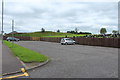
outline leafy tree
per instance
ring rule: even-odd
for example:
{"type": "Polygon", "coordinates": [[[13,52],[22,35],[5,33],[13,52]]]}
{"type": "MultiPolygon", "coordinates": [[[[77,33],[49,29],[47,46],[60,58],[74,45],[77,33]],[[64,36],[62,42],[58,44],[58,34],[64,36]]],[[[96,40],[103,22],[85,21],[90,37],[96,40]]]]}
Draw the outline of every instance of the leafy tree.
{"type": "Polygon", "coordinates": [[[70,33],[70,31],[67,31],[67,33],[70,33]]]}
{"type": "Polygon", "coordinates": [[[70,33],[75,34],[77,32],[73,31],[67,31],[67,33],[70,33]]]}
{"type": "Polygon", "coordinates": [[[43,28],[42,27],[41,32],[45,32],[45,29],[43,28]]]}
{"type": "Polygon", "coordinates": [[[57,30],[57,32],[60,32],[60,30],[57,30]]]}
{"type": "Polygon", "coordinates": [[[107,32],[106,28],[101,28],[100,31],[101,35],[102,34],[108,33],[107,32]]]}
{"type": "Polygon", "coordinates": [[[119,31],[115,30],[113,30],[112,33],[113,33],[113,37],[117,37],[119,35],[119,31]]]}
{"type": "Polygon", "coordinates": [[[112,32],[113,34],[117,34],[119,32],[117,30],[113,30],[112,32]]]}

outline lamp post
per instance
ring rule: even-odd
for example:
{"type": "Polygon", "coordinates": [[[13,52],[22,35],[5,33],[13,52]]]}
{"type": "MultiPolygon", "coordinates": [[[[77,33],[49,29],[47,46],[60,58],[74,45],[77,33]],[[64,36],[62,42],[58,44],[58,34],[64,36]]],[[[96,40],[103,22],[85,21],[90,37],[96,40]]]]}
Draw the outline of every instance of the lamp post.
{"type": "Polygon", "coordinates": [[[12,20],[12,39],[13,37],[12,42],[12,47],[14,47],[14,20],[12,20]]]}
{"type": "Polygon", "coordinates": [[[3,32],[4,34],[3,27],[3,20],[4,16],[3,18],[4,10],[4,4],[3,0],[2,1],[2,32],[1,30],[2,36],[2,44],[3,42],[3,32]]]}

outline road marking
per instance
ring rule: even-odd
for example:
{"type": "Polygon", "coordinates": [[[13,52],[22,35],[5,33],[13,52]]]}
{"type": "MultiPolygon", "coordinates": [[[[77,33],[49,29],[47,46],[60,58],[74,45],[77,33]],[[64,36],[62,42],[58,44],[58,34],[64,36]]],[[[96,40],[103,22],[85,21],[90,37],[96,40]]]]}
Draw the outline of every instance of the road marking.
{"type": "Polygon", "coordinates": [[[0,78],[0,80],[5,79],[9,79],[19,77],[25,76],[29,76],[29,75],[27,72],[26,73],[24,68],[21,68],[21,72],[22,70],[23,74],[18,74],[20,75],[13,76],[2,78],[0,78]]]}
{"type": "Polygon", "coordinates": [[[25,72],[25,69],[23,68],[20,69],[22,70],[20,71],[25,72]]]}

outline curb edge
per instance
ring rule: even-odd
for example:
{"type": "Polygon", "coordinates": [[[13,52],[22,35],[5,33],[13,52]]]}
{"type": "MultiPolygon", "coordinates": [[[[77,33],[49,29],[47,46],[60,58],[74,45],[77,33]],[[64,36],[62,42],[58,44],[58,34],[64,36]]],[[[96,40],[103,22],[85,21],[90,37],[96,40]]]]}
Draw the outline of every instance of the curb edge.
{"type": "MultiPolygon", "coordinates": [[[[38,65],[27,69],[25,68],[26,72],[27,71],[40,67],[43,66],[49,62],[50,62],[50,59],[46,59],[48,60],[44,62],[39,64],[38,65]]],[[[19,70],[18,71],[7,73],[2,74],[2,76],[10,75],[18,73],[21,73],[23,71],[19,70]]],[[[26,67],[24,65],[22,64],[24,67],[26,67]]],[[[20,61],[21,63],[21,60],[20,61]]],[[[23,63],[24,63],[24,62],[23,61],[23,63]]]]}

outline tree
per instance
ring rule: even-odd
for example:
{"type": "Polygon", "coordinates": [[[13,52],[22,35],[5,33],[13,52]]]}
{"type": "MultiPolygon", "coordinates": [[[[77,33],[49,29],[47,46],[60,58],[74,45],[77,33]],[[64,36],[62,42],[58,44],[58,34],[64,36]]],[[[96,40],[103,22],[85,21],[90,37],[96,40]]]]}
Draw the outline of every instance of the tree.
{"type": "Polygon", "coordinates": [[[43,28],[42,27],[41,32],[45,32],[45,29],[43,28]]]}
{"type": "Polygon", "coordinates": [[[57,32],[60,32],[60,30],[57,30],[57,32]]]}
{"type": "Polygon", "coordinates": [[[77,35],[78,31],[78,28],[75,28],[75,32],[77,35]]]}
{"type": "Polygon", "coordinates": [[[67,33],[70,33],[70,31],[67,31],[67,33]]]}
{"type": "Polygon", "coordinates": [[[108,33],[107,32],[106,28],[101,28],[100,31],[101,35],[102,34],[108,33]]]}
{"type": "Polygon", "coordinates": [[[80,32],[77,34],[91,34],[93,33],[87,32],[80,32]]]}
{"type": "Polygon", "coordinates": [[[119,33],[119,31],[115,30],[113,30],[112,33],[113,33],[113,37],[117,37],[119,33]]]}
{"type": "Polygon", "coordinates": [[[67,33],[70,33],[75,34],[77,32],[73,31],[67,31],[67,33]]]}
{"type": "Polygon", "coordinates": [[[113,34],[117,34],[119,32],[117,30],[113,30],[112,32],[113,34]]]}

